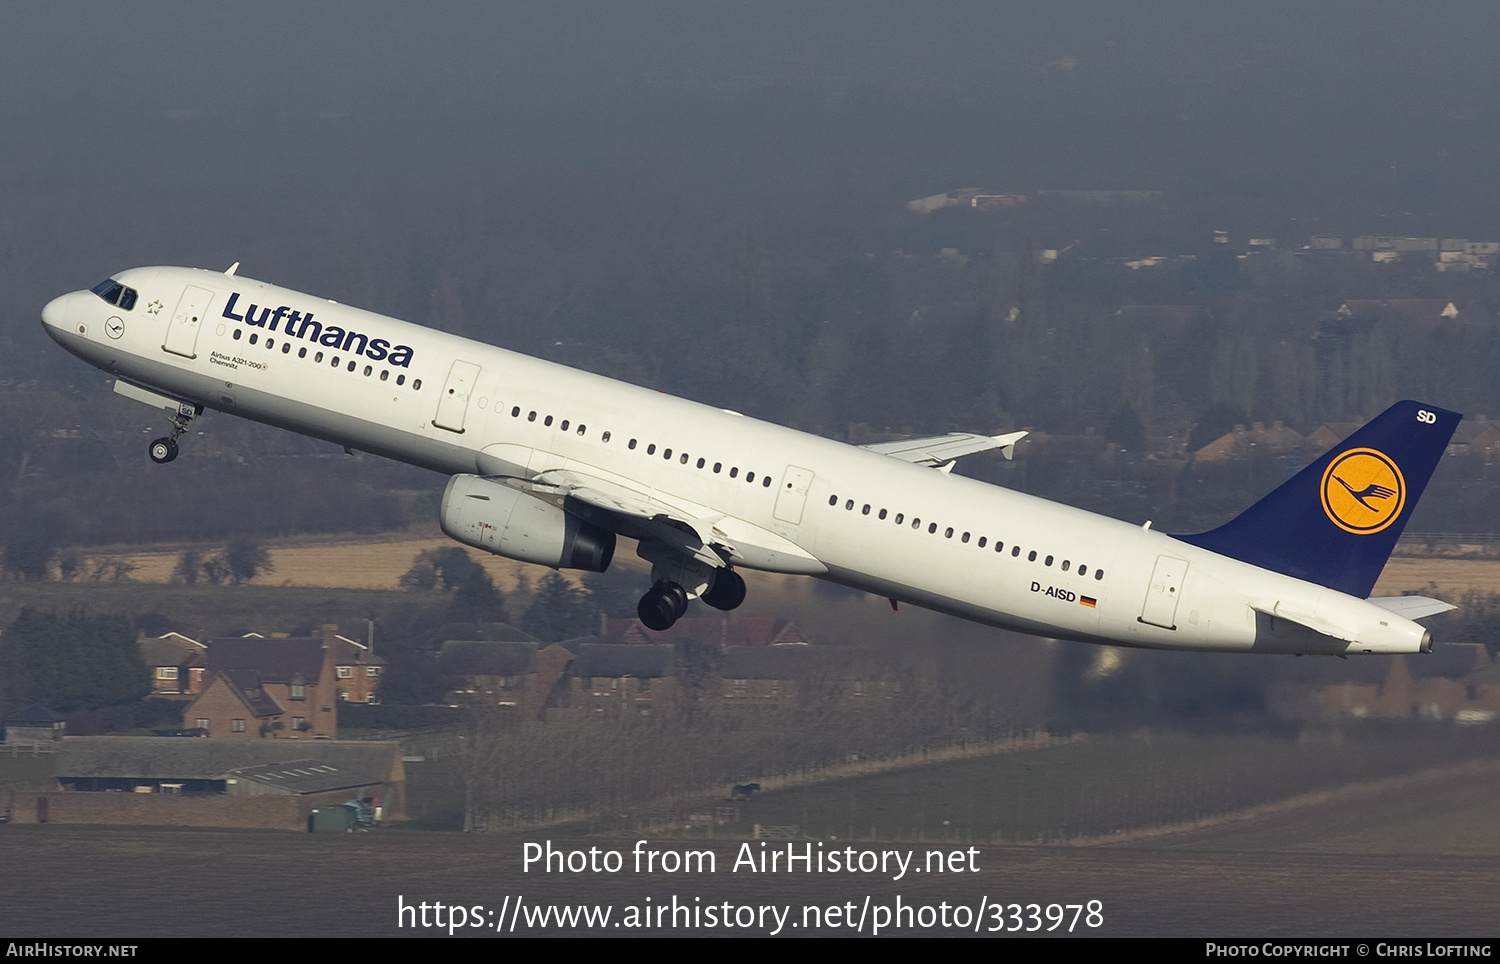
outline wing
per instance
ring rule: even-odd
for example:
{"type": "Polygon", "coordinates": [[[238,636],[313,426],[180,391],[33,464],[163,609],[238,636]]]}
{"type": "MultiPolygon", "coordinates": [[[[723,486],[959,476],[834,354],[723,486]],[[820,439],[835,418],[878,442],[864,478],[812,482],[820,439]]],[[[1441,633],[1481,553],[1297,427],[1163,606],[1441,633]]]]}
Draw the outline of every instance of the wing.
{"type": "Polygon", "coordinates": [[[723,516],[697,516],[672,509],[652,499],[648,493],[608,480],[562,469],[543,472],[529,479],[496,477],[509,485],[541,499],[563,505],[569,502],[627,520],[632,524],[611,527],[628,529],[632,535],[656,537],[682,554],[715,568],[724,567],[736,551],[727,534],[717,529],[714,524],[723,516]]]}
{"type": "Polygon", "coordinates": [[[995,436],[961,433],[863,445],[865,449],[917,464],[939,466],[966,455],[997,449],[1008,459],[1013,458],[1015,443],[1029,433],[1022,431],[995,436]]]}
{"type": "Polygon", "coordinates": [[[817,558],[788,539],[733,516],[702,512],[700,507],[666,503],[642,488],[571,469],[554,469],[524,479],[511,476],[487,476],[493,480],[504,483],[633,539],[660,542],[672,553],[716,569],[734,565],[775,572],[820,575],[828,570],[817,558]]]}

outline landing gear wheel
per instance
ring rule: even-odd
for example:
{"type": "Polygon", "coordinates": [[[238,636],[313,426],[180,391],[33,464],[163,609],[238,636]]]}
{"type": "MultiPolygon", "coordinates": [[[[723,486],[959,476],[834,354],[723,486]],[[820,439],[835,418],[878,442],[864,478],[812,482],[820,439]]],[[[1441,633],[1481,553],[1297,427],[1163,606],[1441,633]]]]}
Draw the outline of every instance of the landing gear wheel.
{"type": "Polygon", "coordinates": [[[673,603],[675,615],[674,620],[679,619],[686,613],[689,601],[686,591],[681,585],[673,582],[667,582],[663,588],[670,597],[673,603]]]}
{"type": "Polygon", "coordinates": [[[159,465],[173,461],[178,455],[177,439],[186,432],[191,420],[202,412],[202,406],[179,401],[178,410],[168,418],[173,427],[170,436],[157,439],[150,444],[148,451],[150,458],[159,465]]]}
{"type": "Polygon", "coordinates": [[[705,604],[722,611],[732,611],[743,603],[747,593],[746,585],[742,577],[731,569],[722,569],[716,572],[711,589],[700,597],[705,604]]]}
{"type": "Polygon", "coordinates": [[[642,623],[649,629],[659,632],[668,629],[686,612],[688,601],[686,591],[678,584],[664,581],[658,583],[643,595],[638,605],[638,615],[642,623]]]}

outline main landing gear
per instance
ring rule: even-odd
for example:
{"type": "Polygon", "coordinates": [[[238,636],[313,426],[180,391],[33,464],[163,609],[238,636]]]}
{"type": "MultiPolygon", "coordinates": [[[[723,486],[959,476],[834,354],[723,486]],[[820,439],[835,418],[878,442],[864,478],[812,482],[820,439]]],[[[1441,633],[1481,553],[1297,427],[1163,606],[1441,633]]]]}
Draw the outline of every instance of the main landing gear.
{"type": "Polygon", "coordinates": [[[202,412],[201,406],[179,403],[178,412],[170,417],[173,428],[170,436],[156,439],[151,442],[148,451],[149,456],[154,463],[163,464],[173,461],[179,454],[178,438],[186,431],[192,418],[202,412]]]}
{"type": "MultiPolygon", "coordinates": [[[[647,628],[657,632],[667,630],[686,613],[689,599],[688,591],[678,582],[660,577],[641,599],[638,606],[638,617],[647,628]]],[[[746,597],[746,584],[741,576],[729,568],[719,568],[712,573],[711,581],[698,596],[705,604],[723,611],[729,611],[738,607],[746,597]]]]}

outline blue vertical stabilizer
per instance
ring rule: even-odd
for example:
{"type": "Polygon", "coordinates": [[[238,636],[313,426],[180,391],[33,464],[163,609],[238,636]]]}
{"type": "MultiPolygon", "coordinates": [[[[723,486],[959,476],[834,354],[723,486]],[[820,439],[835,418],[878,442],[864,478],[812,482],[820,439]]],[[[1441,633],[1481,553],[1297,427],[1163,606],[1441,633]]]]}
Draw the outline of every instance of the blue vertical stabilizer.
{"type": "Polygon", "coordinates": [[[1398,402],[1230,522],[1209,532],[1175,537],[1183,541],[1235,559],[1362,598],[1367,598],[1462,417],[1457,413],[1409,400],[1398,402]]]}

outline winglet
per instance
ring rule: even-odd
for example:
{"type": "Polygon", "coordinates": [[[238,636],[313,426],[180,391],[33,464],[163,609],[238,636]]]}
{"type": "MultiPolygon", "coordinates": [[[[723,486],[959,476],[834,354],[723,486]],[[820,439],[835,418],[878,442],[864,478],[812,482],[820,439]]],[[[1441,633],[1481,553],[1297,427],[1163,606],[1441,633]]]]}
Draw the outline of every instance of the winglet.
{"type": "Polygon", "coordinates": [[[1183,541],[1229,557],[1359,597],[1367,598],[1461,419],[1461,414],[1410,400],[1398,402],[1230,522],[1209,532],[1176,537],[1183,541]]]}

